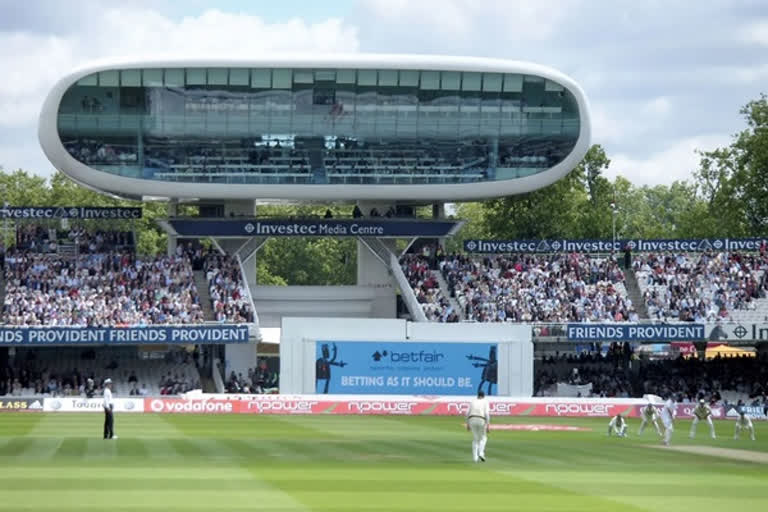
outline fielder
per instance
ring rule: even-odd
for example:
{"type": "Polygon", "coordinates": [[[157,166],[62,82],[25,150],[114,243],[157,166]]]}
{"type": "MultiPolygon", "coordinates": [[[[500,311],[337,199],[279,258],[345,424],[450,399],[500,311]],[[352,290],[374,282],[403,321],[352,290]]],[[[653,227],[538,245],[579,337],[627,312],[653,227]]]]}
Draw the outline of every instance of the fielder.
{"type": "Polygon", "coordinates": [[[702,398],[694,409],[694,416],[691,427],[689,436],[691,440],[695,437],[698,421],[704,421],[708,424],[711,438],[716,439],[714,427],[712,420],[712,412],[710,408],[702,398]]]}
{"type": "Polygon", "coordinates": [[[661,416],[662,422],[664,426],[664,434],[663,441],[666,446],[669,446],[674,428],[674,421],[676,414],[676,405],[672,397],[669,397],[662,407],[661,416]]]}
{"type": "Polygon", "coordinates": [[[610,422],[608,428],[608,436],[611,436],[613,432],[619,437],[626,437],[627,433],[627,423],[624,417],[620,414],[613,417],[610,422]]]}
{"type": "Polygon", "coordinates": [[[653,425],[658,436],[661,437],[662,435],[661,429],[659,425],[659,416],[655,407],[649,402],[641,411],[641,415],[642,419],[640,427],[638,431],[638,435],[642,435],[645,427],[649,423],[653,425]]]}
{"type": "Polygon", "coordinates": [[[485,449],[490,423],[490,417],[489,404],[484,393],[481,389],[470,405],[467,415],[467,430],[472,432],[473,436],[472,447],[472,455],[474,463],[480,461],[485,462],[485,449]]]}
{"type": "Polygon", "coordinates": [[[751,441],[755,441],[755,437],[754,428],[751,420],[742,409],[739,412],[739,417],[736,421],[734,439],[739,439],[742,428],[749,432],[751,441]]]}

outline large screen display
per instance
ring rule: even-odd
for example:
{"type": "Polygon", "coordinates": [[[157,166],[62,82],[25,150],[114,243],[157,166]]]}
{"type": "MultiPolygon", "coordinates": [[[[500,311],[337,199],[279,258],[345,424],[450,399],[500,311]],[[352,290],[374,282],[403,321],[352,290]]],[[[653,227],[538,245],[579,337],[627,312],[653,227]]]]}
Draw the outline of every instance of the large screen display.
{"type": "Polygon", "coordinates": [[[353,342],[317,341],[315,370],[316,392],[322,394],[378,394],[475,395],[480,388],[489,396],[496,392],[498,371],[497,344],[487,343],[403,342],[353,342]]]}

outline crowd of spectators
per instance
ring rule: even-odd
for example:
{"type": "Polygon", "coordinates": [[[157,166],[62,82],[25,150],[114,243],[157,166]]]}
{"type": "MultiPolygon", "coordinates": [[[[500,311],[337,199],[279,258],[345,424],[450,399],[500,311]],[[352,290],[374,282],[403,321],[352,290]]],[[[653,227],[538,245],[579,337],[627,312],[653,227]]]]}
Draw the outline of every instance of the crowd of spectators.
{"type": "Polygon", "coordinates": [[[5,260],[6,293],[3,308],[3,320],[7,325],[28,326],[137,326],[153,324],[173,324],[202,323],[203,315],[189,259],[185,256],[140,258],[130,251],[117,251],[81,255],[75,258],[65,258],[55,254],[44,254],[16,250],[7,254],[5,260]]]}
{"type": "Polygon", "coordinates": [[[5,295],[2,312],[4,324],[20,326],[139,326],[157,324],[180,324],[201,323],[206,320],[194,276],[194,270],[203,271],[207,279],[215,321],[241,323],[254,322],[254,312],[236,259],[204,248],[199,244],[179,244],[174,256],[137,257],[133,245],[133,234],[129,232],[87,231],[76,226],[66,231],[30,224],[17,227],[17,246],[3,254],[5,295]],[[80,252],[64,254],[57,250],[57,240],[63,239],[80,244],[80,252]]]}
{"type": "Polygon", "coordinates": [[[238,262],[234,257],[211,251],[206,254],[203,265],[209,287],[209,291],[216,322],[250,323],[254,321],[254,315],[238,262]]]}
{"type": "Polygon", "coordinates": [[[724,392],[732,392],[753,398],[768,394],[768,356],[760,357],[731,357],[725,358],[717,357],[703,361],[699,359],[681,357],[667,360],[647,362],[639,367],[638,384],[639,392],[662,395],[673,393],[681,395],[684,399],[691,400],[703,398],[718,402],[724,392]]]}
{"type": "Polygon", "coordinates": [[[745,403],[765,403],[768,392],[768,356],[752,357],[716,357],[706,360],[683,356],[658,360],[648,360],[636,356],[628,344],[615,343],[605,354],[599,350],[585,351],[578,355],[557,354],[544,357],[537,361],[534,383],[535,396],[555,396],[557,383],[578,386],[592,384],[591,393],[584,393],[584,397],[641,397],[647,394],[662,396],[674,396],[682,402],[688,403],[703,399],[714,403],[723,402],[729,397],[737,397],[745,403]]]}
{"type": "MultiPolygon", "coordinates": [[[[194,380],[181,374],[169,372],[161,378],[158,383],[158,387],[161,395],[177,395],[197,389],[201,389],[201,384],[199,380],[194,380]]],[[[131,395],[143,396],[142,389],[136,387],[135,382],[131,389],[130,394],[131,395]]]]}
{"type": "Polygon", "coordinates": [[[430,258],[416,254],[406,254],[401,260],[401,267],[412,289],[428,320],[440,322],[459,322],[459,317],[447,297],[441,292],[438,281],[430,267],[430,258]]]}
{"type": "Polygon", "coordinates": [[[265,359],[259,360],[258,367],[249,369],[246,377],[241,373],[237,374],[233,371],[230,375],[225,384],[227,393],[266,394],[277,393],[279,388],[279,376],[278,372],[270,369],[265,359]]]}
{"type": "Polygon", "coordinates": [[[609,322],[636,321],[638,316],[623,286],[624,275],[614,258],[598,258],[580,254],[556,255],[520,255],[476,258],[463,255],[451,255],[440,261],[440,269],[449,286],[451,294],[455,296],[469,321],[488,322],[609,322]]]}
{"type": "Polygon", "coordinates": [[[32,252],[51,253],[57,252],[60,244],[65,243],[76,245],[79,253],[83,254],[87,253],[91,254],[121,249],[131,249],[134,245],[134,237],[132,232],[126,231],[105,231],[101,230],[89,231],[81,226],[74,226],[67,230],[63,230],[37,224],[24,224],[17,227],[16,232],[16,249],[32,252]]]}
{"type": "Polygon", "coordinates": [[[602,397],[618,397],[623,398],[633,396],[633,388],[631,375],[629,371],[629,362],[632,358],[633,352],[630,343],[612,343],[604,354],[597,346],[589,351],[585,351],[578,355],[557,353],[551,356],[543,357],[537,367],[534,384],[534,392],[536,396],[546,396],[551,394],[558,383],[564,383],[574,386],[585,386],[591,384],[591,393],[583,396],[602,397]]]}
{"type": "Polygon", "coordinates": [[[755,300],[766,297],[768,287],[765,272],[768,267],[768,259],[763,249],[760,254],[726,253],[707,252],[700,254],[647,254],[635,258],[634,267],[651,319],[663,321],[687,321],[701,323],[732,319],[732,312],[739,310],[754,310],[756,306],[755,300]]]}

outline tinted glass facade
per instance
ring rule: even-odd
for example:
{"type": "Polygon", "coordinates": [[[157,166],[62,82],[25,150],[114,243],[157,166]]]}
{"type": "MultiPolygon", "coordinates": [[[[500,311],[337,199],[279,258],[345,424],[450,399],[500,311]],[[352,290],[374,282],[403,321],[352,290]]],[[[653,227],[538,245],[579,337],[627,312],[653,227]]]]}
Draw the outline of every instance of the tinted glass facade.
{"type": "Polygon", "coordinates": [[[562,161],[574,147],[581,129],[576,98],[561,85],[540,77],[517,74],[422,70],[362,69],[154,68],[104,71],[84,77],[66,91],[59,106],[58,131],[64,146],[73,157],[93,168],[122,176],[175,182],[277,184],[445,184],[514,179],[542,172],[562,161]]]}

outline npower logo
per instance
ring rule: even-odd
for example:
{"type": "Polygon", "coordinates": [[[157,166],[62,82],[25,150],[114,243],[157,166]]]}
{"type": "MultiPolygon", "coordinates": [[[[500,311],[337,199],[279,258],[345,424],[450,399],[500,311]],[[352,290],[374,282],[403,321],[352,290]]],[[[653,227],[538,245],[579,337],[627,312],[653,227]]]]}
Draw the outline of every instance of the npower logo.
{"type": "MultiPolygon", "coordinates": [[[[489,410],[492,415],[507,416],[511,416],[515,415],[517,404],[512,402],[489,402],[489,410]]],[[[470,403],[468,402],[449,402],[447,405],[447,411],[452,414],[465,414],[469,411],[470,403]]]]}
{"type": "Polygon", "coordinates": [[[278,413],[307,414],[312,413],[319,402],[315,401],[299,400],[287,400],[283,401],[265,400],[257,400],[248,402],[247,409],[250,412],[255,410],[259,413],[278,413]]]}
{"type": "Polygon", "coordinates": [[[351,401],[348,406],[350,413],[371,414],[379,413],[382,414],[411,414],[413,409],[417,404],[417,402],[397,401],[351,401]]]}
{"type": "Polygon", "coordinates": [[[229,401],[166,400],[160,399],[152,399],[149,408],[151,412],[160,413],[232,413],[234,409],[233,402],[229,401]]]}
{"type": "Polygon", "coordinates": [[[587,416],[602,417],[611,415],[611,409],[615,406],[612,404],[590,404],[568,403],[560,403],[556,404],[546,404],[545,411],[548,414],[553,414],[557,416],[587,416]]]}

